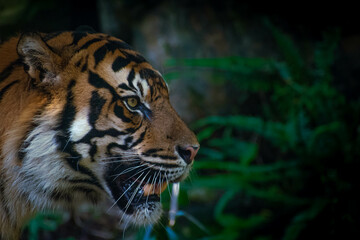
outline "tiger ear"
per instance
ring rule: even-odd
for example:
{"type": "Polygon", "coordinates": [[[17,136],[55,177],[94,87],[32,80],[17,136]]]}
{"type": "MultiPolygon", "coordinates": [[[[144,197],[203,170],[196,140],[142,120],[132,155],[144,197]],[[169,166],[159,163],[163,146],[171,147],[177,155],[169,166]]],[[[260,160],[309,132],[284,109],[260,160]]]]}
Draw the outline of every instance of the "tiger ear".
{"type": "Polygon", "coordinates": [[[54,84],[57,79],[57,76],[61,69],[61,64],[62,60],[60,56],[55,53],[52,49],[41,37],[38,33],[29,33],[21,35],[17,47],[17,51],[20,57],[22,58],[25,65],[24,69],[28,73],[31,78],[36,80],[36,82],[41,83],[47,83],[54,84]]]}

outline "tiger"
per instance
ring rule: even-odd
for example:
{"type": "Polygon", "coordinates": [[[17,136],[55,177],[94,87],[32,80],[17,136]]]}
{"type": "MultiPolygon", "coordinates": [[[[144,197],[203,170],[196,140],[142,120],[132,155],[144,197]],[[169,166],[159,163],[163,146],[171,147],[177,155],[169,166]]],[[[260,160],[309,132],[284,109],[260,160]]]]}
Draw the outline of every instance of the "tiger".
{"type": "Polygon", "coordinates": [[[125,221],[131,225],[142,226],[158,222],[163,212],[159,195],[172,183],[180,182],[188,176],[200,146],[196,136],[175,111],[169,100],[169,88],[162,75],[149,64],[142,55],[120,39],[103,33],[76,30],[51,33],[29,32],[16,35],[0,45],[0,239],[4,240],[20,238],[23,227],[36,213],[46,210],[63,210],[76,209],[81,203],[99,204],[106,199],[110,199],[125,221]]]}

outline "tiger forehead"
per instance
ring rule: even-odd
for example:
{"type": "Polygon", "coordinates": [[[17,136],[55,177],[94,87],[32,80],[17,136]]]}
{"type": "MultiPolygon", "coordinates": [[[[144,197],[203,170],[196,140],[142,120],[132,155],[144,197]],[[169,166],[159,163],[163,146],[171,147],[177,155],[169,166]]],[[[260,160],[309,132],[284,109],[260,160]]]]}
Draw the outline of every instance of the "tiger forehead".
{"type": "Polygon", "coordinates": [[[142,98],[146,98],[150,97],[149,101],[156,99],[159,95],[168,96],[167,86],[160,73],[154,69],[145,59],[145,58],[135,51],[127,44],[119,39],[102,34],[88,34],[79,41],[79,46],[78,52],[85,50],[87,51],[89,62],[88,66],[93,72],[97,73],[121,95],[126,94],[130,92],[134,92],[142,98]]]}
{"type": "Polygon", "coordinates": [[[149,68],[142,68],[138,66],[129,66],[131,67],[126,67],[119,71],[114,72],[115,76],[115,80],[117,85],[116,88],[120,95],[125,95],[135,93],[141,98],[145,100],[153,101],[160,97],[168,97],[168,90],[166,85],[160,74],[154,70],[149,68]]]}

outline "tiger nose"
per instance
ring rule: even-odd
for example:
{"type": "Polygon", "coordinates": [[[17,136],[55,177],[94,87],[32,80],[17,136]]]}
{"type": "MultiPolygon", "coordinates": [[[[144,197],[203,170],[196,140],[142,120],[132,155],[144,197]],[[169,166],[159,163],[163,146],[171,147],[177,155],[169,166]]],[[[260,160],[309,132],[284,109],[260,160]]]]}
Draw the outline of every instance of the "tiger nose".
{"type": "Polygon", "coordinates": [[[177,150],[180,156],[187,164],[191,164],[193,161],[199,149],[199,146],[189,146],[185,148],[181,147],[178,147],[177,150]]]}

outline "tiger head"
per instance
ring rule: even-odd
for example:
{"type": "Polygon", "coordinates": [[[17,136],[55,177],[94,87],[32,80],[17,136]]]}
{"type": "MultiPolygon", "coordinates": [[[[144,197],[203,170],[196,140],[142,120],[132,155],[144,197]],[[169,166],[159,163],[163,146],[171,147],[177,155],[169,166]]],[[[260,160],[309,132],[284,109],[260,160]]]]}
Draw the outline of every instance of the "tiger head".
{"type": "Polygon", "coordinates": [[[18,155],[21,165],[18,175],[19,187],[33,205],[50,207],[65,206],[76,206],[77,202],[86,201],[97,203],[107,195],[113,200],[113,206],[117,205],[127,221],[140,225],[154,223],[160,218],[161,213],[160,194],[169,183],[181,181],[187,176],[200,145],[194,134],[180,118],[170,104],[168,88],[160,73],[152,68],[146,60],[123,41],[105,34],[80,32],[64,32],[51,35],[33,33],[21,35],[17,45],[17,51],[27,75],[29,92],[34,92],[32,99],[38,101],[26,115],[31,117],[31,125],[20,116],[19,125],[26,126],[25,137],[19,139],[20,151],[18,155]]]}

